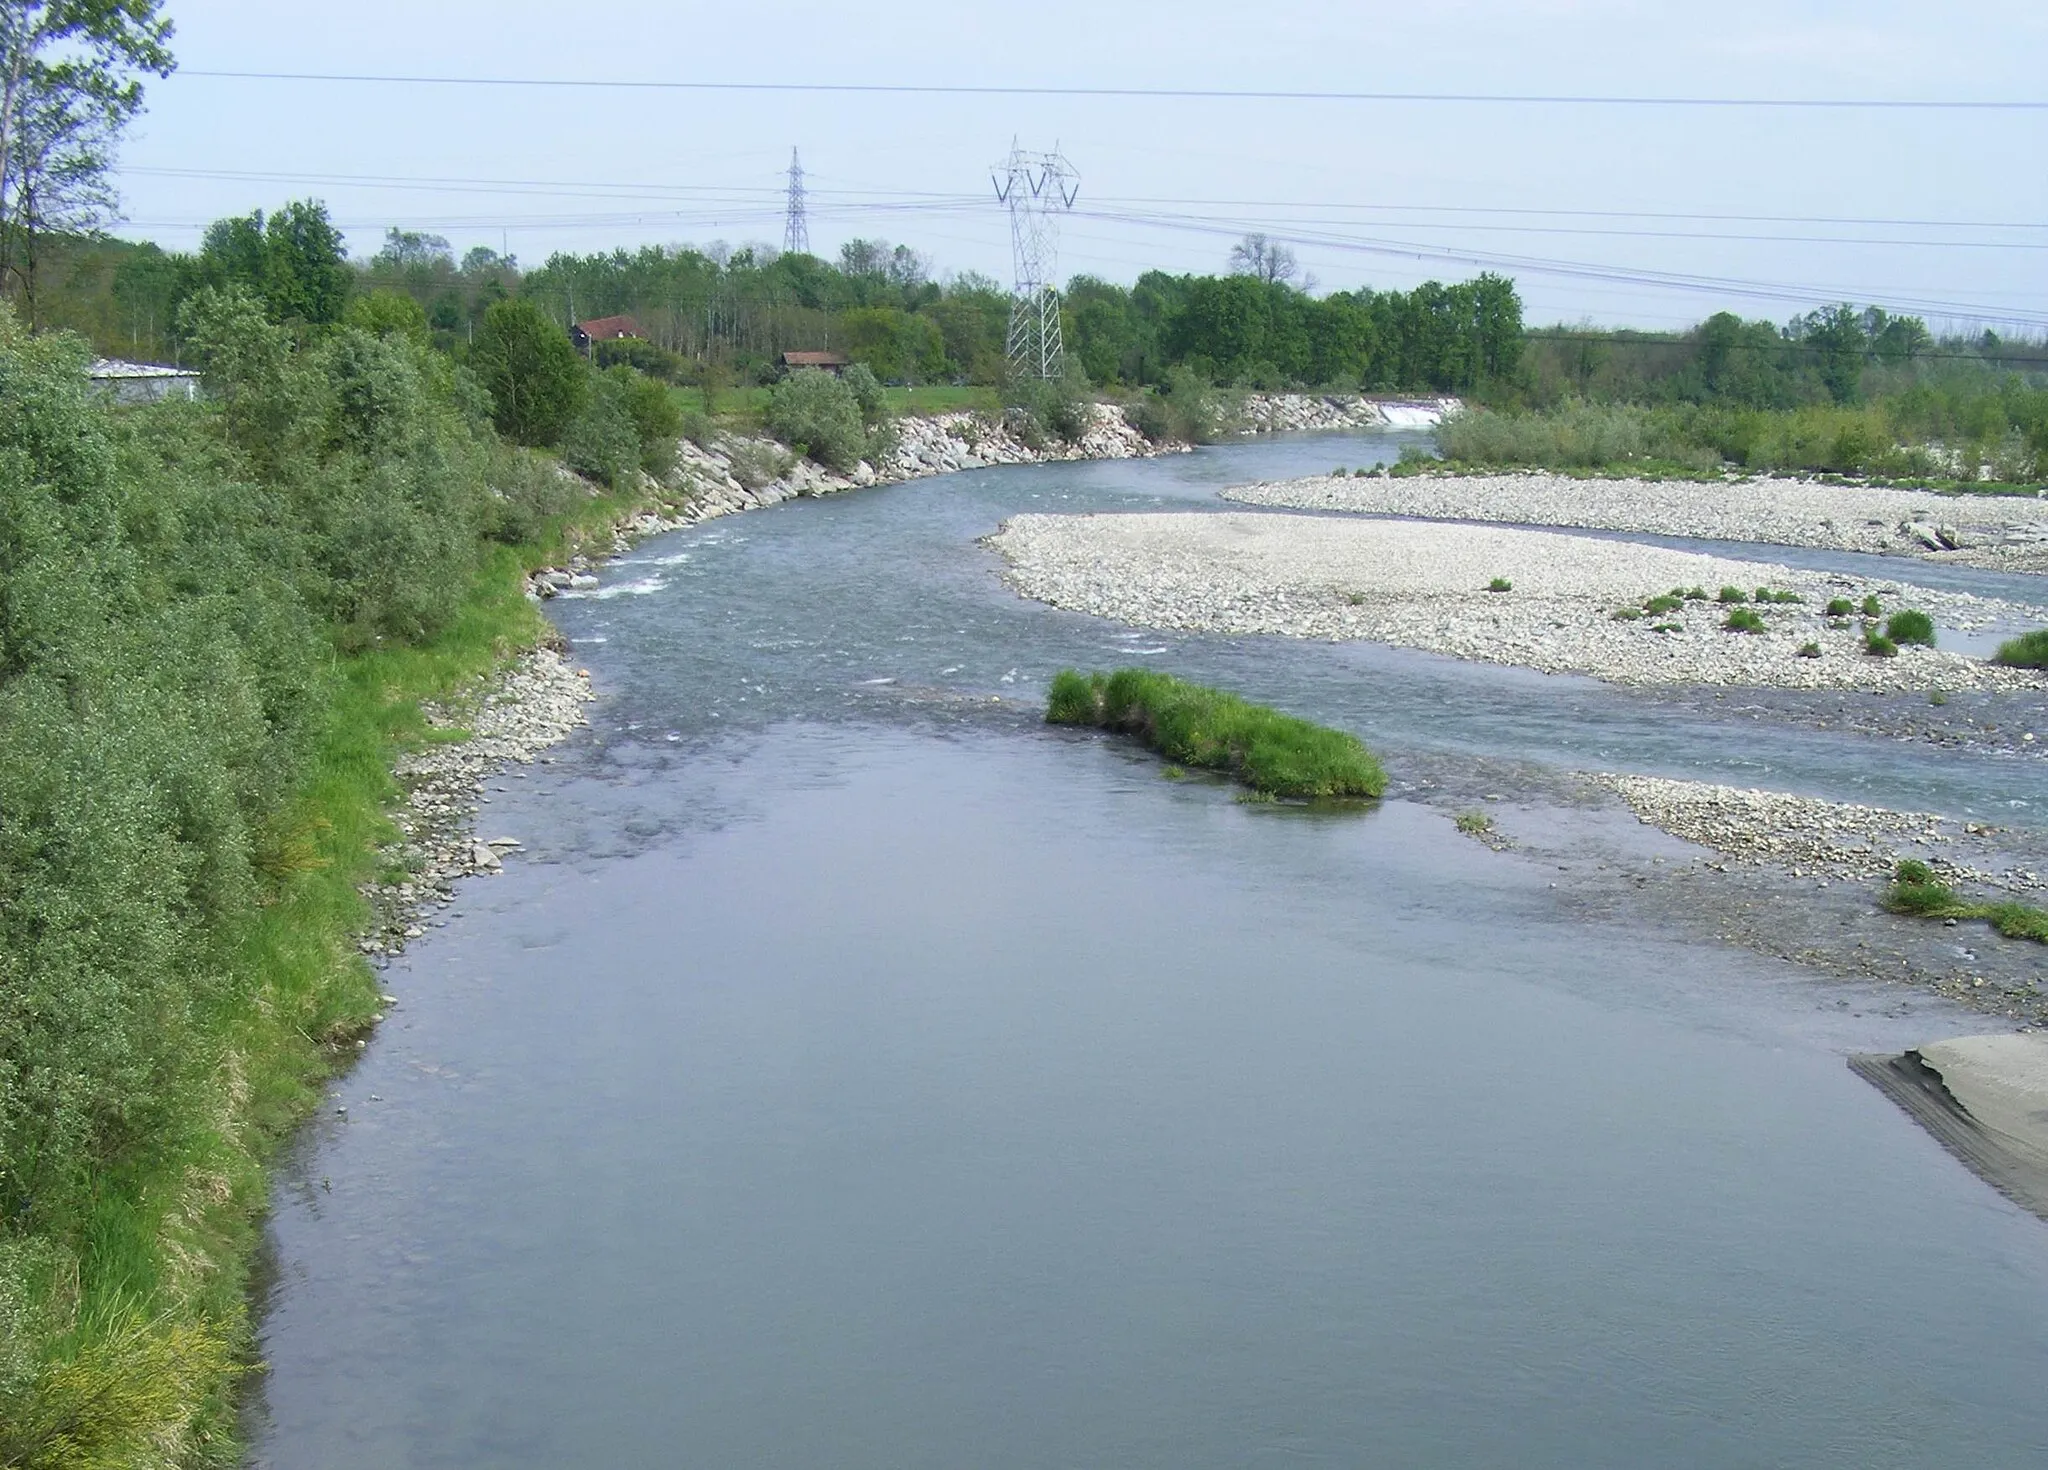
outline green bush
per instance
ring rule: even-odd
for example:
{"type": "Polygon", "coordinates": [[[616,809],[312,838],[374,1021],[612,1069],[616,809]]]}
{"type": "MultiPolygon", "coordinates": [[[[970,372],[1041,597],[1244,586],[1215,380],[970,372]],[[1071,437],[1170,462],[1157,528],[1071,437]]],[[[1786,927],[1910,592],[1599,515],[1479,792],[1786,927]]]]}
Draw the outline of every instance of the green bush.
{"type": "Polygon", "coordinates": [[[1899,652],[1898,645],[1888,637],[1873,629],[1866,630],[1864,641],[1864,651],[1869,657],[1890,658],[1897,657],[1899,652]]]}
{"type": "Polygon", "coordinates": [[[1847,618],[1855,612],[1855,605],[1847,598],[1836,597],[1830,600],[1826,605],[1824,611],[1826,617],[1833,618],[1847,618]]]}
{"type": "Polygon", "coordinates": [[[1885,636],[1895,644],[1933,647],[1936,643],[1936,630],[1931,617],[1924,612],[1908,609],[1894,614],[1886,621],[1885,636]]]}
{"type": "Polygon", "coordinates": [[[2048,630],[2036,630],[2001,643],[1992,658],[1993,662],[2004,666],[2034,669],[2048,669],[2048,630]]]}
{"type": "Polygon", "coordinates": [[[1049,689],[1047,719],[1051,723],[1090,724],[1137,736],[1176,765],[1229,771],[1257,793],[1278,798],[1340,798],[1379,797],[1387,781],[1379,764],[1355,737],[1150,670],[1128,669],[1107,676],[1066,670],[1056,675],[1049,689]]]}
{"type": "Polygon", "coordinates": [[[583,407],[561,436],[560,451],[563,462],[582,475],[614,489],[624,488],[640,469],[643,453],[642,442],[629,407],[629,388],[612,373],[633,374],[633,369],[620,367],[595,375],[583,407]]]}
{"type": "Polygon", "coordinates": [[[1023,442],[1042,448],[1049,437],[1069,444],[1078,442],[1093,424],[1094,408],[1083,383],[1070,377],[1054,380],[1024,378],[1012,380],[1004,394],[1005,421],[1023,442]]]}
{"type": "Polygon", "coordinates": [[[1808,659],[1820,659],[1823,655],[1823,650],[1817,642],[1810,641],[1801,645],[1797,652],[1798,657],[1808,659]]]}
{"type": "Polygon", "coordinates": [[[565,332],[527,300],[511,299],[495,302],[485,313],[468,364],[491,397],[497,429],[517,444],[546,447],[557,443],[583,407],[590,391],[590,375],[565,332]]]}
{"type": "Polygon", "coordinates": [[[1717,598],[1718,602],[1725,605],[1733,605],[1746,603],[1749,595],[1741,589],[1733,586],[1724,586],[1720,591],[1717,598]]]}
{"type": "Polygon", "coordinates": [[[1881,615],[1881,608],[1879,600],[1876,594],[1871,594],[1866,596],[1861,605],[1861,612],[1864,617],[1874,618],[1881,615]]]}
{"type": "Polygon", "coordinates": [[[1761,615],[1747,608],[1735,607],[1729,611],[1722,625],[1724,630],[1748,634],[1760,634],[1767,631],[1767,624],[1761,615]]]}
{"type": "Polygon", "coordinates": [[[1685,600],[1682,594],[1656,596],[1646,599],[1642,607],[1642,611],[1652,616],[1658,616],[1681,609],[1685,600]]]}
{"type": "Polygon", "coordinates": [[[683,429],[683,414],[667,385],[628,365],[619,365],[606,369],[600,378],[611,386],[619,404],[631,422],[638,443],[640,467],[659,478],[667,474],[674,466],[677,443],[683,429]]]}
{"type": "Polygon", "coordinates": [[[782,442],[835,470],[849,472],[870,453],[871,438],[858,395],[848,381],[817,369],[803,369],[791,374],[773,388],[766,419],[769,432],[782,442]]]}
{"type": "Polygon", "coordinates": [[[1502,577],[1495,577],[1488,584],[1485,590],[1491,593],[1506,593],[1512,591],[1512,583],[1509,579],[1502,577]]]}

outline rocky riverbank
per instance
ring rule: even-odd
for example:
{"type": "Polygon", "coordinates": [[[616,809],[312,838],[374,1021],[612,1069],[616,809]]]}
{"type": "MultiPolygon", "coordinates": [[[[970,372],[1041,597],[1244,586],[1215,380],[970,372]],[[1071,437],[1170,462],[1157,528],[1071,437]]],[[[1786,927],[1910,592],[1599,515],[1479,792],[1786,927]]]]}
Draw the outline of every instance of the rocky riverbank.
{"type": "Polygon", "coordinates": [[[1246,395],[1237,413],[1239,432],[1246,434],[1289,432],[1326,432],[1369,429],[1431,429],[1462,406],[1460,399],[1445,397],[1399,399],[1350,394],[1255,394],[1246,395]]]}
{"type": "Polygon", "coordinates": [[[1915,607],[1950,629],[1971,629],[2031,618],[2026,610],[1984,599],[1563,533],[1447,524],[1247,513],[1013,517],[990,542],[1008,561],[1007,578],[1026,597],[1133,625],[1195,631],[1377,641],[1459,657],[1633,684],[1888,690],[2040,689],[2044,676],[1938,650],[1909,647],[1886,659],[1864,653],[1860,619],[1824,616],[1830,599],[1876,596],[1885,612],[1915,607]],[[1714,600],[1723,586],[1793,595],[1801,601],[1744,605],[1761,620],[1761,632],[1725,631],[1728,607],[1714,600]],[[1708,597],[1649,614],[1644,599],[1696,587],[1708,597]]]}
{"type": "Polygon", "coordinates": [[[515,834],[478,835],[476,823],[486,785],[501,777],[524,778],[526,765],[552,759],[542,753],[588,722],[586,708],[594,697],[587,671],[574,667],[559,648],[543,647],[526,653],[501,672],[422,712],[436,730],[467,732],[467,739],[430,744],[404,755],[394,770],[407,795],[392,817],[401,837],[379,851],[380,877],[364,889],[374,916],[372,927],[358,942],[363,954],[389,956],[423,934],[431,910],[451,903],[457,878],[500,870],[504,855],[523,845],[515,834]]]}
{"type": "Polygon", "coordinates": [[[1754,478],[1707,482],[1580,478],[1541,473],[1497,475],[1331,476],[1247,485],[1223,491],[1225,498],[1252,505],[1535,526],[1592,529],[1914,556],[2006,570],[2048,571],[2048,501],[2008,496],[1957,496],[1865,486],[1754,478]]]}

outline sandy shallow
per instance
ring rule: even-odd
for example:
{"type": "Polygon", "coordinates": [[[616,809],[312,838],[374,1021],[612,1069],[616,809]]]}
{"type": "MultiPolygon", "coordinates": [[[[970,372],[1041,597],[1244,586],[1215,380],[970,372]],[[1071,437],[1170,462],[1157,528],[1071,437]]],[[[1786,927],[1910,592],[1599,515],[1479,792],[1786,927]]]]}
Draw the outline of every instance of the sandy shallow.
{"type": "Polygon", "coordinates": [[[1709,483],[1570,478],[1551,473],[1501,475],[1384,477],[1318,477],[1225,489],[1225,499],[1265,506],[1659,534],[1793,546],[1916,555],[2012,570],[2048,570],[2048,501],[2013,497],[1965,496],[1775,479],[1709,483]]]}
{"type": "Polygon", "coordinates": [[[1830,598],[1878,595],[1886,612],[1914,606],[1954,629],[2031,621],[2027,610],[1985,599],[1582,536],[1515,528],[1257,513],[1177,513],[1014,517],[990,541],[1006,557],[1008,579],[1023,594],[1057,606],[1144,627],[1378,641],[1476,660],[1590,675],[1621,684],[1868,689],[2018,689],[2043,687],[2048,675],[2005,669],[1949,652],[1910,648],[1887,660],[1863,655],[1858,621],[1834,627],[1820,612],[1830,598]],[[1762,635],[1723,632],[1724,607],[1696,601],[1667,616],[1616,622],[1613,613],[1648,596],[1696,586],[1715,594],[1723,585],[1797,592],[1804,603],[1760,609],[1768,626],[1762,635]],[[1513,584],[1505,594],[1483,590],[1497,577],[1513,584]],[[1808,642],[1822,649],[1818,658],[1798,656],[1808,642]]]}

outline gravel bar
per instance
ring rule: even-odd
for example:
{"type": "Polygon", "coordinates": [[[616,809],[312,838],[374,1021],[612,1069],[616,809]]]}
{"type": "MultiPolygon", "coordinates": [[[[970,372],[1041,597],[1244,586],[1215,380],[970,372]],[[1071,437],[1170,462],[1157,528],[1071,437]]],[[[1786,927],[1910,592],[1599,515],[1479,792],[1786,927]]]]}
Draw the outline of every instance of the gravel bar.
{"type": "Polygon", "coordinates": [[[1779,479],[1702,482],[1568,477],[1544,472],[1493,475],[1327,476],[1233,487],[1222,492],[1225,499],[1262,506],[1670,535],[1826,549],[1912,555],[2010,570],[2048,570],[2048,500],[2008,496],[1944,496],[1925,492],[1779,479]]]}
{"type": "Polygon", "coordinates": [[[1007,559],[1007,578],[1022,594],[1059,607],[1145,627],[1379,642],[1555,673],[1582,673],[1621,684],[1864,689],[2040,689],[2048,677],[1938,650],[1907,648],[1891,659],[1863,654],[1860,621],[1822,617],[1828,599],[1876,594],[1887,613],[1910,605],[1953,629],[2033,621],[2027,610],[1992,600],[1557,532],[1450,524],[1254,513],[1170,513],[1013,517],[989,542],[1007,559]],[[1617,622],[1615,612],[1676,588],[1727,587],[1797,592],[1803,603],[1758,607],[1767,629],[1757,635],[1723,631],[1724,607],[1693,601],[1671,614],[1617,622]],[[1485,591],[1496,577],[1512,583],[1505,593],[1485,591]],[[1810,643],[1821,656],[1799,656],[1810,643]]]}

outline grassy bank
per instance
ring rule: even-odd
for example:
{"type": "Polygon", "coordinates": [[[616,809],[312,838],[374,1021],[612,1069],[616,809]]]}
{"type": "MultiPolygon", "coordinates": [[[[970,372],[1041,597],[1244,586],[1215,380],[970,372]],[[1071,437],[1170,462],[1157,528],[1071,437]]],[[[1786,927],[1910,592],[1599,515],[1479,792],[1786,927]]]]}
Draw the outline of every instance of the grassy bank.
{"type": "Polygon", "coordinates": [[[1942,882],[1926,864],[1911,859],[1898,863],[1894,880],[1884,896],[1884,905],[1895,913],[1932,919],[1987,920],[2002,936],[2048,943],[2048,910],[2010,900],[1971,902],[1942,882]]]}
{"type": "Polygon", "coordinates": [[[216,368],[212,402],[113,410],[85,387],[83,344],[20,335],[0,312],[0,502],[9,510],[0,528],[0,1467],[227,1465],[237,1458],[233,1390],[248,1360],[246,1273],[266,1196],[265,1163],[379,1008],[373,976],[352,942],[369,917],[360,890],[390,837],[394,758],[431,733],[419,708],[485,674],[547,634],[521,574],[608,534],[634,493],[600,494],[497,442],[465,386],[407,343],[350,332],[304,344],[223,303],[237,352],[216,368]]]}
{"type": "Polygon", "coordinates": [[[1385,790],[1386,775],[1376,760],[1356,737],[1163,674],[1139,668],[1108,674],[1062,670],[1049,689],[1047,720],[1051,723],[1094,726],[1135,736],[1178,765],[1227,772],[1261,795],[1292,799],[1378,798],[1385,790]]]}

